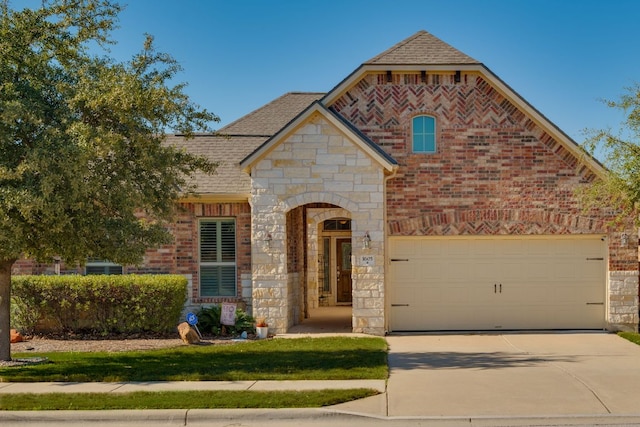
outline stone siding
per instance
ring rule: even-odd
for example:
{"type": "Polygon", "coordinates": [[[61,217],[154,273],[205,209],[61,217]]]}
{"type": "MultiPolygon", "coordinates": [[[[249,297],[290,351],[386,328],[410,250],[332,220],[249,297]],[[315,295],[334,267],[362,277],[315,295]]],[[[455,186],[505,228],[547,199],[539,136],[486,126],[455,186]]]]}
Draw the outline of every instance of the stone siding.
{"type": "MultiPolygon", "coordinates": [[[[284,140],[252,167],[252,194],[251,201],[253,216],[252,230],[253,242],[253,293],[254,315],[267,318],[274,333],[284,333],[299,317],[300,298],[305,296],[299,292],[305,281],[296,272],[289,272],[291,251],[287,249],[293,237],[287,223],[287,213],[297,207],[319,203],[326,203],[349,211],[352,221],[353,252],[355,263],[353,269],[353,315],[356,320],[354,331],[384,335],[384,170],[319,113],[315,113],[307,122],[284,140]],[[359,257],[365,254],[374,256],[375,266],[359,266],[359,257]],[[359,242],[368,230],[373,242],[369,249],[364,249],[359,242]]],[[[300,223],[303,233],[307,229],[300,223]]]]}
{"type": "Polygon", "coordinates": [[[638,309],[638,297],[639,271],[611,271],[609,274],[609,297],[608,299],[609,325],[608,329],[638,332],[638,327],[639,316],[638,309]]]}

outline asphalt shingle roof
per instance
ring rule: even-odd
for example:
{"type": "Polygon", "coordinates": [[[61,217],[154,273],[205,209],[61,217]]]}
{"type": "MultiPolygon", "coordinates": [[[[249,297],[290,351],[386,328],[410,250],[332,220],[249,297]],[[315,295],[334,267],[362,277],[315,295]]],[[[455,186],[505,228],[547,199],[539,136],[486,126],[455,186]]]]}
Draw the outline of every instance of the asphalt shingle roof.
{"type": "Polygon", "coordinates": [[[181,135],[167,135],[164,142],[186,150],[191,153],[204,156],[210,160],[220,163],[214,175],[208,175],[201,173],[195,173],[194,178],[198,194],[220,195],[229,194],[250,194],[250,176],[240,169],[239,163],[243,159],[303,111],[312,103],[325,94],[319,93],[288,93],[233,122],[219,130],[217,134],[197,134],[191,139],[187,140],[181,135]]]}
{"type": "Polygon", "coordinates": [[[323,93],[312,93],[290,92],[274,100],[260,108],[235,121],[219,130],[220,133],[231,135],[253,135],[272,136],[315,101],[322,98],[325,94],[323,93]]]}
{"type": "Polygon", "coordinates": [[[182,148],[193,154],[201,155],[219,164],[214,175],[208,175],[200,172],[193,174],[198,194],[250,194],[250,177],[239,169],[239,161],[245,157],[246,152],[250,152],[262,143],[267,138],[263,137],[228,137],[212,135],[196,135],[193,139],[186,140],[182,135],[166,135],[166,143],[182,148]]]}
{"type": "Polygon", "coordinates": [[[364,63],[366,65],[445,65],[468,64],[480,64],[480,62],[449,45],[426,31],[423,30],[418,32],[364,63]]]}

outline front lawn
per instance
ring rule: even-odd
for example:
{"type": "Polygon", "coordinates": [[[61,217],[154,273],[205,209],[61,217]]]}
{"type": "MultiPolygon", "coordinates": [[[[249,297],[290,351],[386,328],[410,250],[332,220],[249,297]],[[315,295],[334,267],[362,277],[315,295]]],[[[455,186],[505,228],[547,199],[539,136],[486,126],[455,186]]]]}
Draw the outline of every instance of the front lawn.
{"type": "Polygon", "coordinates": [[[240,342],[228,345],[186,346],[160,350],[109,353],[75,352],[33,353],[12,354],[14,358],[29,357],[47,357],[51,363],[18,367],[0,367],[0,382],[116,382],[139,381],[206,381],[277,380],[333,380],[356,379],[386,379],[388,374],[387,361],[387,345],[383,338],[328,337],[322,338],[278,339],[240,342]]]}
{"type": "Polygon", "coordinates": [[[348,389],[343,390],[281,391],[231,391],[165,392],[98,393],[3,394],[0,400],[0,410],[23,411],[46,410],[110,410],[133,409],[137,410],[148,409],[196,409],[247,408],[308,408],[328,406],[379,394],[375,389],[348,389]]]}

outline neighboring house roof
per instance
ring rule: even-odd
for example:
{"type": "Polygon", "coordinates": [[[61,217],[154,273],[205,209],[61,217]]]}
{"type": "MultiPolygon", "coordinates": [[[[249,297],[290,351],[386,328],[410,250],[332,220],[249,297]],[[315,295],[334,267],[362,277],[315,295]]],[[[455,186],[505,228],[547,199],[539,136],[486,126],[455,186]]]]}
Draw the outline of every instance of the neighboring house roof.
{"type": "Polygon", "coordinates": [[[327,108],[318,101],[314,101],[311,105],[298,115],[285,126],[240,162],[241,169],[248,171],[254,163],[260,160],[289,136],[297,128],[315,113],[321,114],[324,118],[350,137],[353,142],[374,159],[377,163],[390,172],[397,168],[397,162],[374,142],[336,112],[327,108]]]}
{"type": "Polygon", "coordinates": [[[243,172],[239,166],[240,161],[247,156],[316,100],[322,97],[324,93],[288,93],[224,127],[214,134],[197,134],[191,139],[186,139],[181,135],[167,135],[166,143],[182,148],[194,154],[203,156],[219,164],[214,175],[209,175],[202,173],[195,173],[193,182],[196,186],[196,192],[200,195],[223,200],[247,200],[250,194],[251,186],[250,176],[243,172]]]}
{"type": "Polygon", "coordinates": [[[442,65],[465,64],[480,64],[480,62],[465,54],[425,31],[420,31],[412,36],[402,41],[363,64],[368,65],[405,65],[410,64],[423,65],[434,65],[438,64],[442,65]]]}

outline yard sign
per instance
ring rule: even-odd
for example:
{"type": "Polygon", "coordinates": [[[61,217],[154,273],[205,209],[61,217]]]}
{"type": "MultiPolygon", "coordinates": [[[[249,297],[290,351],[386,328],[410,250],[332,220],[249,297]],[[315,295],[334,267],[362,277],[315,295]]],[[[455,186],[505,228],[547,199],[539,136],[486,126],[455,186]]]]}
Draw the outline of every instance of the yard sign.
{"type": "Polygon", "coordinates": [[[235,314],[237,305],[233,303],[222,303],[221,310],[221,324],[231,326],[235,325],[235,314]]]}

